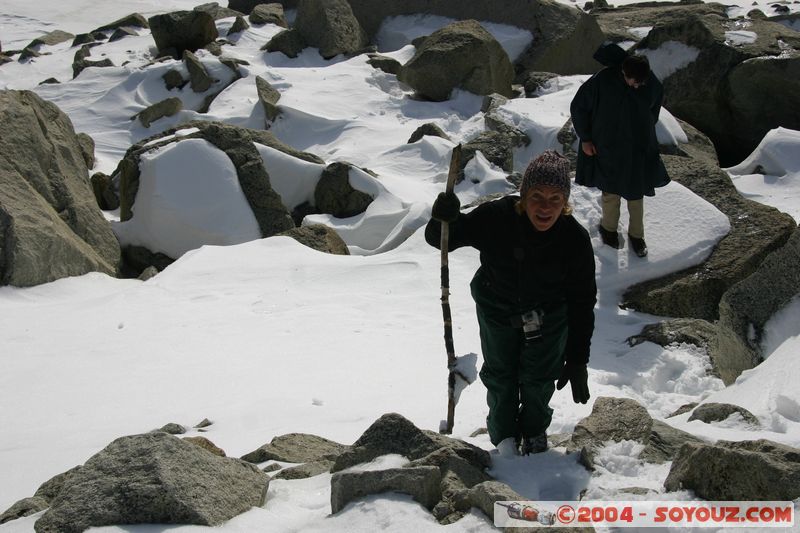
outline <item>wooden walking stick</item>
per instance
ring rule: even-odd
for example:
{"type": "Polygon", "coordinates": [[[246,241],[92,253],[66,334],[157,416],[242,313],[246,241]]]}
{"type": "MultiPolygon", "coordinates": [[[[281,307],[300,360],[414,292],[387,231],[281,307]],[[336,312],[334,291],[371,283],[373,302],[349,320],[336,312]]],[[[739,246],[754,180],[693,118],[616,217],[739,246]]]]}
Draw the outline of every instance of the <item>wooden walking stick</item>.
{"type": "MultiPolygon", "coordinates": [[[[454,417],[456,401],[455,392],[456,379],[458,372],[455,367],[457,362],[454,351],[451,311],[449,301],[449,266],[448,262],[449,222],[441,222],[441,238],[440,242],[441,258],[441,303],[443,316],[445,345],[447,354],[448,376],[448,399],[447,418],[440,427],[440,433],[451,434],[454,424],[454,417]]],[[[452,192],[459,170],[462,148],[460,143],[453,149],[446,186],[446,192],[452,192]]]]}

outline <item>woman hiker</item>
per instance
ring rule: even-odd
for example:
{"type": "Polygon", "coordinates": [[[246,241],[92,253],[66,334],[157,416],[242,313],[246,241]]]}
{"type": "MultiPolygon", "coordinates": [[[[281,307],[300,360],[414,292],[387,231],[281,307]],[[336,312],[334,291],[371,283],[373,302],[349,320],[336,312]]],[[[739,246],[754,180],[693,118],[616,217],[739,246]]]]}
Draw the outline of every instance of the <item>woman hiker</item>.
{"type": "Polygon", "coordinates": [[[426,241],[438,249],[440,241],[441,222],[449,222],[449,251],[468,245],[480,250],[480,266],[471,282],[471,291],[476,304],[484,363],[480,372],[481,379],[487,389],[488,414],[487,425],[491,441],[503,455],[538,453],[547,450],[547,429],[553,417],[549,402],[556,388],[562,389],[569,381],[575,403],[586,403],[589,399],[587,367],[594,324],[593,310],[596,300],[595,267],[593,251],[587,231],[571,216],[569,162],[555,151],[546,151],[528,164],[520,189],[520,196],[509,196],[480,205],[468,213],[461,213],[458,197],[453,193],[440,193],[432,207],[432,218],[425,230],[426,241]]]}
{"type": "Polygon", "coordinates": [[[638,257],[645,257],[648,252],[644,236],[643,196],[655,196],[654,188],[666,185],[670,180],[660,156],[655,127],[660,112],[663,94],[662,85],[652,72],[645,56],[629,55],[616,44],[608,44],[600,47],[594,55],[595,59],[606,67],[587,80],[579,89],[571,103],[570,109],[574,128],[580,139],[575,183],[601,189],[602,219],[598,229],[603,243],[616,249],[621,246],[617,229],[619,223],[621,198],[626,198],[629,215],[628,234],[631,247],[638,257]]]}

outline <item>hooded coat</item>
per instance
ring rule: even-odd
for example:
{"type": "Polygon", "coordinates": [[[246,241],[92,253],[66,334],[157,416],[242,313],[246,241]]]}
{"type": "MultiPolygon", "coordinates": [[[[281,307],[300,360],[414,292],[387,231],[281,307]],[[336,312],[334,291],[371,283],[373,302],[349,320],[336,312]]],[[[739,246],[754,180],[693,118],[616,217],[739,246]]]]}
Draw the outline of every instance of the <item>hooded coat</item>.
{"type": "Polygon", "coordinates": [[[654,188],[666,185],[670,180],[660,156],[655,130],[663,97],[663,87],[651,70],[644,85],[637,89],[627,86],[621,67],[627,53],[616,44],[602,45],[593,58],[606,66],[581,86],[571,103],[570,109],[574,128],[582,142],[592,141],[598,153],[594,156],[587,156],[579,148],[576,171],[576,184],[598,188],[604,192],[620,195],[627,200],[638,200],[645,196],[655,196],[654,188]]]}

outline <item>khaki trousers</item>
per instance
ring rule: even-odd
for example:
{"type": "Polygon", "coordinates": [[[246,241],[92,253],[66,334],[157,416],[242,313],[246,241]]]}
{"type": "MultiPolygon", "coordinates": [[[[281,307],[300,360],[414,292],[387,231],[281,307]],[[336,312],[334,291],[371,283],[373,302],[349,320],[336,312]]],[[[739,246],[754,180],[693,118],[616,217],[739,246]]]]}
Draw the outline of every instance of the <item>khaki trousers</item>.
{"type": "MultiPolygon", "coordinates": [[[[619,195],[603,192],[601,199],[602,215],[601,224],[605,230],[616,232],[619,224],[621,199],[619,195]]],[[[630,237],[644,239],[643,202],[643,198],[638,200],[627,200],[627,206],[629,214],[628,233],[630,237]]]]}

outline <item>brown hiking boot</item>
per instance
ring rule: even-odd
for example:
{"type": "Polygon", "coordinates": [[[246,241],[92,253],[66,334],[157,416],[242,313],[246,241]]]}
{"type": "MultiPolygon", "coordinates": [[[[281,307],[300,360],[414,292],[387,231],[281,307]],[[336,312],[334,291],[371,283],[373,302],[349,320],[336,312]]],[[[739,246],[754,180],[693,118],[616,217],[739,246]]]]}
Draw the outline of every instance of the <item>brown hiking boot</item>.
{"type": "Polygon", "coordinates": [[[647,246],[645,240],[642,238],[636,238],[628,235],[631,245],[635,253],[639,257],[643,257],[647,256],[648,252],[647,246]]]}
{"type": "Polygon", "coordinates": [[[602,225],[598,225],[598,229],[603,243],[615,249],[619,249],[620,245],[618,232],[606,230],[602,225]]]}

